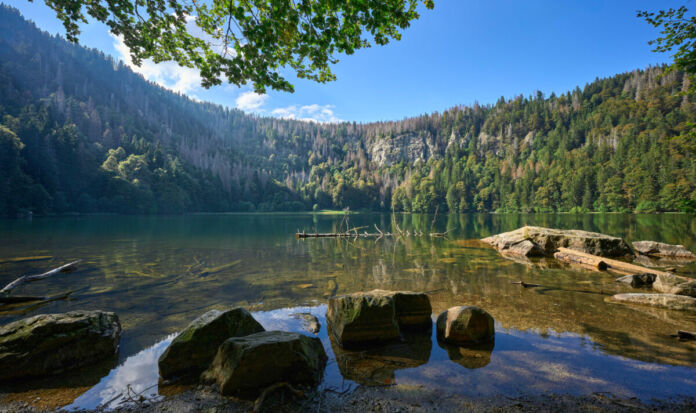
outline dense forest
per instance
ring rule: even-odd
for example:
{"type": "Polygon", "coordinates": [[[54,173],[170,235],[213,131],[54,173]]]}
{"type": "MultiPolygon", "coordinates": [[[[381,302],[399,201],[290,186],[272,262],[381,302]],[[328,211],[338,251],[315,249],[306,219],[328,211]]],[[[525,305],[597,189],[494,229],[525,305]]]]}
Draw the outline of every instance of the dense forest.
{"type": "Polygon", "coordinates": [[[470,212],[692,211],[696,210],[696,157],[689,136],[696,122],[696,99],[681,92],[688,90],[688,78],[679,72],[665,73],[663,67],[653,67],[598,80],[561,95],[501,98],[493,105],[456,106],[443,112],[392,122],[323,124],[250,115],[213,104],[196,102],[148,82],[119,62],[95,50],[85,49],[43,32],[11,8],[0,5],[0,215],[109,212],[122,213],[174,213],[208,211],[288,211],[334,208],[428,212],[436,211],[470,212]]]}

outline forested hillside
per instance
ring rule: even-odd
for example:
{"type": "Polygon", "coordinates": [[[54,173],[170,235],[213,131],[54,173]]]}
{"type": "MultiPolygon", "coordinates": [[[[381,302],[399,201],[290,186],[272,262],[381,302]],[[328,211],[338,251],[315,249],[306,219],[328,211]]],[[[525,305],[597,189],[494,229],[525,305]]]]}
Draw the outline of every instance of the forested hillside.
{"type": "Polygon", "coordinates": [[[494,105],[459,106],[439,113],[393,122],[321,124],[248,115],[236,110],[194,101],[154,85],[98,51],[85,49],[40,31],[11,8],[1,6],[0,11],[0,215],[13,216],[30,211],[37,213],[95,212],[140,213],[175,213],[201,211],[282,210],[340,208],[426,212],[439,211],[668,211],[693,210],[696,205],[696,159],[693,142],[679,136],[691,130],[696,119],[696,99],[680,94],[689,87],[681,73],[663,74],[663,68],[649,68],[602,79],[562,95],[502,98],[494,105]]]}

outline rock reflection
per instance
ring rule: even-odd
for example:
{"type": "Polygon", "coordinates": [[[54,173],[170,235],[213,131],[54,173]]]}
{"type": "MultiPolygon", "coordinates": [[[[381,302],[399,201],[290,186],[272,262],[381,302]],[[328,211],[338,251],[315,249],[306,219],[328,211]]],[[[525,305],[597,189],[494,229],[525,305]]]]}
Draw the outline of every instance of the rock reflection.
{"type": "Polygon", "coordinates": [[[492,339],[490,342],[472,346],[459,346],[447,344],[440,340],[438,340],[438,345],[448,353],[450,360],[468,369],[478,369],[487,366],[491,361],[491,356],[496,342],[492,339]]]}
{"type": "Polygon", "coordinates": [[[431,330],[421,332],[411,331],[404,333],[399,341],[385,344],[358,351],[345,350],[338,345],[329,330],[329,336],[332,349],[340,372],[344,379],[351,380],[364,385],[378,386],[395,384],[395,371],[417,367],[426,364],[429,360],[432,347],[431,330]]]}

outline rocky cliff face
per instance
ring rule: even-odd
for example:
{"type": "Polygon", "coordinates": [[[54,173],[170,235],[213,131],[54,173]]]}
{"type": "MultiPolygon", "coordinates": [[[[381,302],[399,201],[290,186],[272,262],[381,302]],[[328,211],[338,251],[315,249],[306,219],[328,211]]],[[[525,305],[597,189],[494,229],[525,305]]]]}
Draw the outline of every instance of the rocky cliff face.
{"type": "Polygon", "coordinates": [[[460,139],[451,136],[449,141],[438,140],[429,133],[406,132],[395,136],[379,138],[371,141],[366,144],[366,148],[370,159],[381,167],[386,165],[387,166],[403,161],[410,163],[425,162],[432,157],[439,158],[443,156],[447,147],[454,144],[460,139]]]}

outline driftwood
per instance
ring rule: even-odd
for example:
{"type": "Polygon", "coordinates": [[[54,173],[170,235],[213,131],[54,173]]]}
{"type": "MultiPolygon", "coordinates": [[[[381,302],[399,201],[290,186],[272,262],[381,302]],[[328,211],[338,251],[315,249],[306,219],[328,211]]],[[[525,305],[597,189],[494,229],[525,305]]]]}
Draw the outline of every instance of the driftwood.
{"type": "Polygon", "coordinates": [[[516,284],[520,285],[525,288],[538,287],[541,285],[537,284],[527,283],[521,280],[519,281],[514,281],[510,283],[512,284],[516,284]]]}
{"type": "Polygon", "coordinates": [[[557,260],[572,264],[577,265],[594,270],[601,270],[599,271],[607,270],[608,266],[606,262],[600,257],[587,257],[575,254],[575,252],[571,253],[559,251],[554,254],[554,256],[557,260]]]}
{"type": "Polygon", "coordinates": [[[696,332],[691,332],[682,330],[678,330],[676,334],[672,334],[671,336],[676,338],[681,341],[687,341],[696,340],[696,332]]]}
{"type": "Polygon", "coordinates": [[[394,234],[390,232],[385,232],[381,230],[375,225],[375,229],[379,232],[373,233],[368,233],[367,231],[359,232],[360,229],[367,228],[363,227],[351,228],[344,232],[324,233],[308,233],[303,230],[301,233],[299,230],[295,233],[296,238],[373,238],[380,239],[384,237],[402,236],[429,236],[435,238],[446,237],[449,231],[438,233],[433,232],[429,233],[423,233],[423,231],[415,231],[412,233],[408,231],[404,232],[396,226],[398,234],[394,234]]]}
{"type": "Polygon", "coordinates": [[[25,276],[20,277],[10,283],[0,290],[0,294],[9,294],[10,291],[16,287],[22,284],[39,280],[44,279],[57,274],[62,273],[67,273],[73,271],[82,260],[77,260],[42,274],[25,276]]]}
{"type": "MultiPolygon", "coordinates": [[[[559,251],[553,256],[562,261],[569,262],[574,262],[572,261],[565,261],[571,257],[576,263],[581,264],[582,259],[586,261],[586,265],[590,268],[594,268],[599,269],[600,262],[602,262],[606,265],[605,269],[614,272],[625,275],[647,273],[666,276],[671,274],[667,272],[657,270],[621,261],[598,256],[566,248],[559,248],[559,251]],[[564,259],[559,258],[559,255],[566,258],[564,259]]],[[[679,277],[688,280],[692,280],[685,277],[679,277]]]]}

